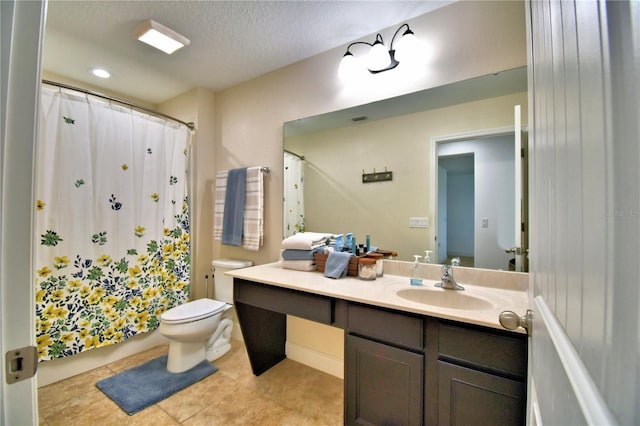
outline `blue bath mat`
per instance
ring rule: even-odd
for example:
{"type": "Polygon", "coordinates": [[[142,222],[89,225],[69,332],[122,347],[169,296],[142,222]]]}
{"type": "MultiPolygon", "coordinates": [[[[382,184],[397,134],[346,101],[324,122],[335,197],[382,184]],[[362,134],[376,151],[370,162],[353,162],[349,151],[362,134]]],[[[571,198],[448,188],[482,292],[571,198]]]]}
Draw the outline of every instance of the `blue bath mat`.
{"type": "Polygon", "coordinates": [[[127,414],[132,415],[158,402],[216,372],[217,368],[206,360],[201,362],[189,370],[182,373],[171,373],[166,370],[167,354],[97,382],[96,386],[124,410],[127,414]]]}

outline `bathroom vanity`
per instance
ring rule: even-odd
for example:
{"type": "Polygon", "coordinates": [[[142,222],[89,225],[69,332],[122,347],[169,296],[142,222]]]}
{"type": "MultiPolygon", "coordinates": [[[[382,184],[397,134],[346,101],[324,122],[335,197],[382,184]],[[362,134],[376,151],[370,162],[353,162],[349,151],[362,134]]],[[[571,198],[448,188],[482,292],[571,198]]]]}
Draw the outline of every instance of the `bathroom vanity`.
{"type": "Polygon", "coordinates": [[[386,274],[374,281],[361,281],[356,278],[328,279],[320,273],[285,270],[276,263],[229,272],[234,278],[234,302],[254,375],[259,375],[285,358],[286,314],[345,329],[345,424],[390,424],[419,425],[476,424],[525,424],[527,353],[527,337],[524,331],[506,331],[498,324],[498,315],[502,310],[527,311],[526,274],[473,271],[469,274],[484,274],[477,281],[488,281],[483,285],[467,284],[463,273],[455,277],[466,289],[462,292],[433,288],[439,268],[434,265],[422,265],[434,279],[426,279],[423,287],[411,287],[407,276],[386,274]],[[499,273],[500,280],[491,279],[499,273]]]}

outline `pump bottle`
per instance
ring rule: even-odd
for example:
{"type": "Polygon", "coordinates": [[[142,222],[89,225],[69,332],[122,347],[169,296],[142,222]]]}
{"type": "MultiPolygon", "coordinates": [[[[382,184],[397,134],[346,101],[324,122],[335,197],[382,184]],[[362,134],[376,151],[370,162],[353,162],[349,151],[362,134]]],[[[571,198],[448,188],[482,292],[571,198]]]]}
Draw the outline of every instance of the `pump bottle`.
{"type": "Polygon", "coordinates": [[[422,286],[424,280],[420,277],[419,272],[419,260],[421,256],[419,255],[414,255],[414,262],[411,267],[410,276],[410,284],[414,286],[422,286]]]}

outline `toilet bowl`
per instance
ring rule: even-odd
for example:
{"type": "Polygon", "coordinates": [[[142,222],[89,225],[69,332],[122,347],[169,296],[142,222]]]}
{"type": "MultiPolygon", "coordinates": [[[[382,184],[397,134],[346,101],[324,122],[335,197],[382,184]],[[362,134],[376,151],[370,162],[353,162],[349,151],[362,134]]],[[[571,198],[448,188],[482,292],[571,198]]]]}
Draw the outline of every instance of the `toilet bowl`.
{"type": "Polygon", "coordinates": [[[214,279],[216,298],[221,300],[215,300],[207,298],[198,299],[175,307],[164,312],[160,317],[159,333],[169,340],[169,350],[167,362],[167,371],[174,373],[180,373],[188,370],[204,360],[212,361],[226,354],[231,349],[230,340],[233,322],[230,316],[232,311],[233,279],[224,275],[224,271],[234,269],[251,266],[252,262],[224,259],[212,261],[213,266],[219,270],[214,279]],[[216,266],[220,261],[222,266],[216,266]]]}

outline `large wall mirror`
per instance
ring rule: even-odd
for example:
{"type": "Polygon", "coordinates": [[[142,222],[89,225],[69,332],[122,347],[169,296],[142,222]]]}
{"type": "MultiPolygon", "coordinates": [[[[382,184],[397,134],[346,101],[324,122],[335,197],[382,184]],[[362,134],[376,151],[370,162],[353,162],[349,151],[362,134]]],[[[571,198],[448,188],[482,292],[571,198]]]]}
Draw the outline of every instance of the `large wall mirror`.
{"type": "Polygon", "coordinates": [[[355,107],[284,123],[284,236],[301,230],[336,233],[352,232],[361,243],[368,234],[373,246],[397,252],[399,260],[413,261],[413,255],[424,255],[427,250],[435,252],[433,263],[449,262],[452,257],[461,257],[463,265],[492,269],[513,270],[513,253],[506,252],[514,247],[515,221],[515,155],[514,106],[520,105],[523,122],[519,128],[526,128],[527,89],[526,66],[355,107]],[[444,208],[447,199],[455,201],[444,208]],[[449,188],[441,185],[449,180],[449,188]]]}

